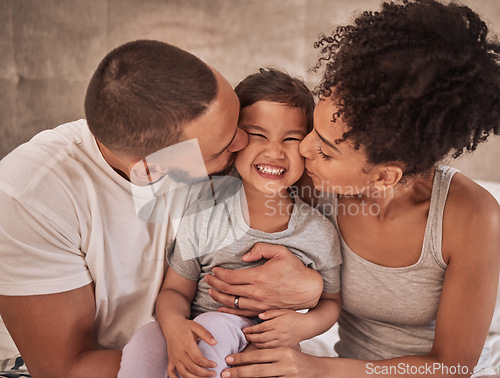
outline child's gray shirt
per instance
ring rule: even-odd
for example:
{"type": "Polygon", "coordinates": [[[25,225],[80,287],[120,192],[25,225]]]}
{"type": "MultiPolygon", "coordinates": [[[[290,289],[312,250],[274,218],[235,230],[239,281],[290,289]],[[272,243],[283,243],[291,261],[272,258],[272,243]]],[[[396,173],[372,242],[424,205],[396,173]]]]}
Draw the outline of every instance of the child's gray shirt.
{"type": "MultiPolygon", "coordinates": [[[[212,271],[213,266],[234,270],[262,265],[266,260],[248,263],[240,259],[258,242],[283,245],[293,253],[307,266],[316,270],[322,275],[324,284],[323,291],[333,293],[340,292],[340,265],[342,261],[338,232],[333,224],[318,211],[295,196],[293,210],[286,230],[273,233],[268,233],[250,228],[245,220],[244,211],[245,204],[243,187],[240,180],[234,177],[218,181],[214,194],[191,205],[181,221],[174,248],[169,248],[167,255],[169,266],[182,277],[199,282],[197,292],[192,304],[191,317],[210,311],[216,311],[221,305],[213,300],[208,294],[209,287],[203,278],[212,271]],[[214,197],[219,198],[214,204],[214,197]]],[[[269,205],[269,217],[277,212],[269,205]]]]}

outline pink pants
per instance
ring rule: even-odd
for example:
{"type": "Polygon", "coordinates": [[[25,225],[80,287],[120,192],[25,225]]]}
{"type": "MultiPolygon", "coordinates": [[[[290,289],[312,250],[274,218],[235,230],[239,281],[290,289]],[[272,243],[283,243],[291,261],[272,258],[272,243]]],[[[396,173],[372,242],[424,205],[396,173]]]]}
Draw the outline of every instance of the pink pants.
{"type": "MultiPolygon", "coordinates": [[[[135,332],[128,344],[124,346],[118,378],[137,378],[141,377],[154,378],[167,378],[167,345],[158,322],[152,322],[142,327],[135,332]]],[[[206,328],[214,337],[217,341],[217,345],[212,346],[201,340],[197,344],[205,357],[217,363],[217,367],[214,369],[219,377],[222,370],[228,367],[224,360],[227,355],[242,351],[247,346],[247,341],[241,329],[256,324],[253,320],[238,316],[215,312],[208,312],[198,316],[193,320],[206,328]]]]}

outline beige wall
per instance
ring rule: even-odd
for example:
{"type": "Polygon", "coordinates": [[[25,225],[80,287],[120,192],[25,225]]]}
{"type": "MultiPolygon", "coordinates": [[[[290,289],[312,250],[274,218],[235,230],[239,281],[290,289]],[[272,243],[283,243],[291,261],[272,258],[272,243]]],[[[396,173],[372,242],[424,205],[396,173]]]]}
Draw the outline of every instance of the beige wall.
{"type": "MultiPolygon", "coordinates": [[[[87,83],[100,60],[113,47],[130,40],[147,38],[163,40],[193,52],[224,74],[234,86],[246,75],[264,66],[276,66],[303,77],[313,87],[317,78],[307,70],[314,65],[317,56],[312,46],[319,32],[329,33],[337,24],[348,22],[355,11],[377,8],[380,0],[83,0],[0,0],[0,158],[39,131],[83,116],[83,101],[87,83]]],[[[473,178],[500,181],[500,137],[494,137],[471,156],[466,156],[453,163],[473,178]]],[[[492,29],[500,33],[500,0],[462,0],[485,17],[492,29]]]]}

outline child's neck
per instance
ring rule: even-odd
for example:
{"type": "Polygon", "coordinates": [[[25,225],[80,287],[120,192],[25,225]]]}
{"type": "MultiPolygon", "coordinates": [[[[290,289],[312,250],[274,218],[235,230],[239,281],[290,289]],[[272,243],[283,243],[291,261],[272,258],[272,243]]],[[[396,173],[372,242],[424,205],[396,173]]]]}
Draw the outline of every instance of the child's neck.
{"type": "Polygon", "coordinates": [[[291,214],[293,210],[293,201],[286,189],[274,195],[270,194],[265,194],[257,190],[250,185],[243,183],[244,193],[242,200],[243,210],[248,206],[248,215],[243,211],[246,223],[253,229],[269,233],[283,231],[287,229],[291,214]]]}

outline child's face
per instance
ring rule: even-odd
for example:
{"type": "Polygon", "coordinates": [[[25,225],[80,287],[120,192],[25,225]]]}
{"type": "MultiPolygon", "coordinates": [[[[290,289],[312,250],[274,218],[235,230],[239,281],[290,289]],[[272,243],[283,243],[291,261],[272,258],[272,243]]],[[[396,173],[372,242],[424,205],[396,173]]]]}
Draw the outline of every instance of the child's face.
{"type": "Polygon", "coordinates": [[[243,108],[240,113],[239,127],[246,131],[249,136],[249,142],[247,147],[238,152],[235,163],[238,171],[246,185],[250,185],[262,193],[273,194],[284,191],[301,177],[304,169],[304,159],[299,153],[299,144],[307,133],[307,118],[301,108],[293,108],[283,104],[266,101],[258,101],[250,106],[243,108]]]}

